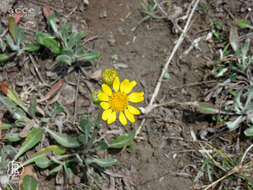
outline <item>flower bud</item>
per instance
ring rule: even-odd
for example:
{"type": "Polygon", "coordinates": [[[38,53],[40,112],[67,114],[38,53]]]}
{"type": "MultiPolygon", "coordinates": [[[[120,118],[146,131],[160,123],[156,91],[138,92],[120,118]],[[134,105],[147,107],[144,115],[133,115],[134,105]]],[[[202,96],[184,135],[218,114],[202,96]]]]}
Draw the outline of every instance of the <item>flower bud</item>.
{"type": "Polygon", "coordinates": [[[116,70],[114,69],[106,69],[103,73],[102,78],[103,82],[110,86],[112,85],[114,80],[117,75],[118,77],[118,74],[116,70]]]}
{"type": "Polygon", "coordinates": [[[97,89],[93,91],[91,95],[91,96],[93,103],[98,104],[101,102],[98,98],[98,96],[97,98],[98,93],[104,92],[100,89],[97,89]]]}

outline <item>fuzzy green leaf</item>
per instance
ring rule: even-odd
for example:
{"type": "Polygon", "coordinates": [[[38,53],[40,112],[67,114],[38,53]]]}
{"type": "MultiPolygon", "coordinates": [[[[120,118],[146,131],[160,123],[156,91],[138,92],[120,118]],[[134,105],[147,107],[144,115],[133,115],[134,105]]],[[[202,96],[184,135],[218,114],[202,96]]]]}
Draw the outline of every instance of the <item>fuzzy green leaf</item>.
{"type": "Polygon", "coordinates": [[[68,49],[68,43],[67,45],[69,33],[72,27],[73,26],[69,23],[66,24],[64,24],[61,30],[61,37],[64,43],[66,49],[67,47],[68,49]]]}
{"type": "Polygon", "coordinates": [[[66,55],[60,55],[56,57],[56,62],[59,63],[63,63],[68,65],[71,66],[72,62],[72,60],[70,56],[66,55]]]}
{"type": "Polygon", "coordinates": [[[48,129],[46,129],[49,134],[55,139],[55,141],[64,147],[71,148],[75,148],[80,146],[80,143],[78,141],[78,137],[74,136],[70,136],[66,134],[61,134],[57,132],[52,131],[48,129]]]}
{"type": "Polygon", "coordinates": [[[90,62],[96,59],[100,56],[100,52],[96,51],[93,51],[87,54],[77,55],[76,54],[77,61],[89,61],[90,62]]]}
{"type": "Polygon", "coordinates": [[[88,158],[85,160],[85,163],[90,164],[95,164],[103,168],[109,167],[113,165],[117,162],[117,160],[112,158],[106,159],[89,158],[88,158]]]}
{"type": "Polygon", "coordinates": [[[251,126],[251,127],[245,130],[244,133],[246,136],[253,136],[253,126],[251,126]]]}
{"type": "Polygon", "coordinates": [[[8,139],[9,142],[16,142],[21,140],[20,136],[19,138],[19,133],[9,133],[5,135],[5,138],[8,139]]]}
{"type": "Polygon", "coordinates": [[[47,18],[47,22],[48,24],[52,29],[57,36],[59,35],[58,29],[55,19],[55,14],[54,13],[50,14],[47,18]]]}
{"type": "Polygon", "coordinates": [[[244,120],[244,117],[243,116],[239,116],[236,120],[227,122],[226,123],[227,126],[231,131],[237,129],[242,121],[244,120]]]}
{"type": "Polygon", "coordinates": [[[19,49],[20,48],[16,45],[15,44],[13,40],[9,34],[7,34],[6,37],[7,44],[8,44],[12,51],[18,51],[19,49]]]}
{"type": "Polygon", "coordinates": [[[54,174],[52,173],[56,173],[62,170],[63,166],[61,165],[60,165],[56,167],[51,170],[50,169],[49,175],[54,174]]]}
{"type": "Polygon", "coordinates": [[[6,97],[0,96],[0,101],[13,115],[13,116],[16,120],[20,120],[24,122],[25,123],[27,123],[29,120],[29,118],[27,118],[25,113],[21,108],[17,107],[15,103],[8,97],[6,97]]]}
{"type": "Polygon", "coordinates": [[[2,123],[2,128],[0,129],[5,130],[7,130],[15,127],[17,126],[5,123],[2,123]]]}
{"type": "Polygon", "coordinates": [[[214,106],[206,103],[199,103],[197,107],[197,108],[200,113],[209,114],[216,114],[220,112],[221,111],[214,106]]]}
{"type": "Polygon", "coordinates": [[[16,38],[17,42],[17,46],[20,47],[20,45],[24,40],[24,30],[21,28],[17,28],[16,32],[16,36],[17,40],[16,38]]]}
{"type": "Polygon", "coordinates": [[[89,139],[90,131],[90,130],[92,126],[92,121],[88,119],[84,118],[82,118],[80,122],[80,128],[82,129],[84,136],[84,144],[87,144],[89,139]]]}
{"type": "Polygon", "coordinates": [[[30,102],[29,112],[33,118],[35,117],[36,109],[37,105],[36,98],[33,97],[30,102]]]}
{"type": "Polygon", "coordinates": [[[35,37],[35,39],[39,44],[44,46],[49,49],[52,53],[59,54],[61,51],[59,46],[57,42],[54,38],[55,37],[50,36],[49,34],[45,33],[38,32],[35,37]]]}
{"type": "Polygon", "coordinates": [[[252,99],[253,99],[253,85],[249,87],[251,88],[248,89],[248,94],[245,106],[246,107],[250,104],[252,99]]]}
{"type": "Polygon", "coordinates": [[[37,188],[38,183],[34,177],[30,175],[25,175],[27,176],[24,176],[22,185],[24,190],[36,190],[37,188]]]}
{"type": "Polygon", "coordinates": [[[26,44],[25,48],[24,49],[25,51],[32,52],[36,51],[40,49],[40,46],[37,44],[26,44]]]}
{"type": "Polygon", "coordinates": [[[45,157],[40,157],[42,158],[38,158],[35,162],[36,166],[38,166],[40,168],[45,169],[43,168],[48,168],[51,164],[52,162],[48,159],[45,157]]]}
{"type": "Polygon", "coordinates": [[[239,39],[238,30],[237,32],[237,27],[232,26],[230,29],[229,41],[231,46],[234,51],[235,52],[237,52],[240,48],[239,39]]]}
{"type": "Polygon", "coordinates": [[[23,163],[23,167],[24,166],[36,161],[37,160],[44,157],[48,155],[48,153],[52,151],[56,153],[54,154],[60,155],[64,153],[65,153],[66,150],[62,147],[57,145],[51,145],[49,146],[48,146],[42,149],[38,152],[36,153],[30,158],[23,163]]]}
{"type": "Polygon", "coordinates": [[[16,159],[18,158],[24,153],[33,147],[39,142],[40,142],[41,139],[44,131],[44,129],[40,128],[35,128],[31,130],[27,136],[24,142],[21,146],[18,153],[16,155],[14,159],[14,160],[18,160],[16,159]]]}
{"type": "Polygon", "coordinates": [[[129,145],[131,143],[135,136],[136,132],[136,131],[134,128],[129,134],[125,134],[121,135],[115,139],[113,140],[108,144],[110,148],[123,148],[125,146],[129,145]]]}
{"type": "Polygon", "coordinates": [[[1,37],[0,40],[0,48],[3,53],[6,49],[6,45],[2,39],[1,37]]]}

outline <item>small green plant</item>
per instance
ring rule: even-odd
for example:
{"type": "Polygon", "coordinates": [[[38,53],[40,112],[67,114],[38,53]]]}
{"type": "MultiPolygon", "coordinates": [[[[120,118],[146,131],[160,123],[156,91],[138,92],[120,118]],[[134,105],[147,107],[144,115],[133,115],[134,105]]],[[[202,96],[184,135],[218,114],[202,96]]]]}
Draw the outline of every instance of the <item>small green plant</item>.
{"type": "MultiPolygon", "coordinates": [[[[137,27],[138,26],[144,22],[150,19],[162,19],[165,17],[156,15],[157,4],[152,0],[150,3],[141,2],[142,7],[143,9],[143,13],[146,15],[137,23],[137,27]]],[[[135,27],[134,29],[136,29],[135,27]]]]}
{"type": "MultiPolygon", "coordinates": [[[[25,51],[32,52],[37,51],[39,48],[39,46],[35,44],[29,44],[23,45],[24,39],[24,30],[21,28],[17,27],[17,23],[15,21],[14,17],[8,17],[8,21],[9,25],[8,27],[9,33],[6,34],[4,38],[1,38],[0,36],[0,49],[2,52],[0,55],[0,62],[4,62],[13,57],[22,55],[25,51]],[[11,52],[8,51],[10,50],[11,52]]],[[[4,29],[0,30],[0,35],[4,33],[4,29]]]]}
{"type": "Polygon", "coordinates": [[[247,98],[245,103],[243,105],[242,98],[242,90],[239,91],[235,97],[234,102],[234,111],[236,115],[237,113],[237,118],[234,120],[227,122],[226,123],[226,124],[230,130],[234,130],[238,128],[242,122],[246,121],[248,122],[246,122],[249,126],[251,122],[251,127],[250,127],[244,131],[244,134],[247,136],[253,136],[253,125],[252,127],[253,121],[253,101],[252,103],[253,95],[253,86],[251,86],[248,90],[247,94],[247,98]]]}
{"type": "Polygon", "coordinates": [[[100,53],[96,51],[92,51],[88,53],[85,52],[83,47],[82,46],[81,42],[84,37],[86,37],[87,33],[83,31],[79,32],[72,32],[72,25],[69,23],[63,25],[60,31],[58,28],[55,18],[55,14],[50,12],[46,19],[47,19],[47,24],[50,26],[54,33],[54,35],[51,35],[47,33],[38,32],[35,37],[35,40],[41,45],[49,49],[52,53],[56,55],[56,63],[62,63],[70,66],[74,63],[82,61],[92,61],[98,58],[100,54],[100,53]]]}
{"type": "MultiPolygon", "coordinates": [[[[194,183],[195,182],[199,181],[200,178],[207,177],[210,184],[211,185],[205,186],[205,189],[209,189],[214,186],[219,182],[222,182],[222,180],[228,177],[234,177],[239,178],[245,182],[246,183],[241,183],[249,190],[253,189],[253,180],[248,177],[250,173],[250,167],[248,164],[242,165],[243,158],[241,154],[235,157],[227,156],[229,155],[223,152],[219,149],[214,147],[207,143],[206,143],[209,147],[209,149],[202,152],[201,153],[204,159],[203,159],[201,164],[200,169],[194,179],[194,183]],[[237,168],[242,168],[240,169],[237,168]]],[[[203,147],[205,145],[202,145],[202,149],[203,147]]],[[[251,163],[250,161],[249,164],[251,163]]],[[[223,185],[222,183],[221,186],[223,185]]]]}
{"type": "MultiPolygon", "coordinates": [[[[49,175],[60,172],[64,172],[67,178],[71,178],[76,171],[77,166],[83,168],[87,175],[88,175],[95,179],[99,179],[92,169],[93,167],[100,168],[105,168],[111,166],[116,163],[117,160],[113,158],[100,158],[95,154],[99,151],[104,151],[110,148],[122,148],[130,145],[135,136],[136,132],[134,128],[129,134],[123,134],[112,140],[108,141],[102,137],[99,140],[98,131],[101,125],[100,123],[101,119],[101,111],[98,115],[97,118],[94,122],[90,119],[83,117],[80,122],[78,128],[80,132],[76,134],[70,135],[66,133],[62,133],[49,128],[49,126],[54,126],[54,122],[59,114],[64,114],[64,108],[57,104],[52,110],[44,109],[44,115],[41,117],[36,114],[37,106],[36,100],[32,99],[28,108],[21,100],[13,89],[6,83],[2,84],[1,89],[6,96],[0,96],[0,101],[8,110],[12,115],[15,122],[11,124],[2,123],[2,130],[8,130],[12,128],[16,128],[15,133],[6,132],[4,139],[8,140],[10,143],[24,141],[12,159],[14,161],[23,160],[22,167],[34,163],[38,168],[43,169],[50,168],[49,175]],[[53,141],[49,140],[50,145],[42,148],[27,159],[21,156],[41,142],[47,133],[53,141]]],[[[5,160],[5,157],[1,156],[1,160],[5,160]]]]}

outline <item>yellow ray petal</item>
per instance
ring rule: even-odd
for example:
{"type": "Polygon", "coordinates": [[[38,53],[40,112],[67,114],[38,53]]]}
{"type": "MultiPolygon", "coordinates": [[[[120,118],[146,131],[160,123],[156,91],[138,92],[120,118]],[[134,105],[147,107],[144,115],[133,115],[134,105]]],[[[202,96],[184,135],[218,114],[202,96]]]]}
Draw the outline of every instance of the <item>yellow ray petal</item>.
{"type": "Polygon", "coordinates": [[[115,92],[118,92],[120,86],[120,82],[119,77],[115,77],[113,84],[113,88],[115,92]]]}
{"type": "Polygon", "coordinates": [[[115,113],[117,112],[112,111],[108,117],[107,123],[109,124],[113,123],[116,119],[117,114],[115,113]]]}
{"type": "Polygon", "coordinates": [[[128,100],[131,102],[137,103],[143,101],[144,99],[144,92],[135,92],[131,93],[128,97],[128,100]]]}
{"type": "Polygon", "coordinates": [[[129,112],[135,115],[139,115],[140,114],[140,110],[134,107],[135,106],[128,105],[128,108],[129,112]]]}
{"type": "Polygon", "coordinates": [[[129,80],[128,79],[124,79],[126,80],[123,80],[120,86],[120,91],[124,93],[126,92],[124,91],[126,91],[129,84],[129,80]]]}
{"type": "Polygon", "coordinates": [[[109,98],[107,94],[103,93],[98,93],[98,95],[97,96],[100,101],[109,101],[109,98]]]}
{"type": "Polygon", "coordinates": [[[125,91],[126,94],[130,93],[132,90],[136,85],[137,84],[136,81],[133,81],[129,83],[125,91]]]}
{"type": "Polygon", "coordinates": [[[108,119],[111,114],[112,110],[110,109],[106,110],[105,110],[102,115],[102,119],[105,121],[108,120],[108,119]]]}
{"type": "Polygon", "coordinates": [[[106,110],[110,108],[110,104],[107,102],[101,102],[100,105],[104,110],[106,110]]]}
{"type": "Polygon", "coordinates": [[[106,95],[107,94],[109,96],[113,95],[112,94],[112,91],[110,87],[108,85],[104,84],[102,84],[102,89],[106,95]]]}
{"type": "Polygon", "coordinates": [[[133,123],[134,121],[135,123],[135,119],[133,114],[131,113],[126,109],[125,112],[125,114],[128,120],[133,123]]]}
{"type": "Polygon", "coordinates": [[[125,126],[127,123],[126,117],[125,116],[123,112],[120,112],[119,115],[119,120],[121,123],[121,124],[125,126]]]}

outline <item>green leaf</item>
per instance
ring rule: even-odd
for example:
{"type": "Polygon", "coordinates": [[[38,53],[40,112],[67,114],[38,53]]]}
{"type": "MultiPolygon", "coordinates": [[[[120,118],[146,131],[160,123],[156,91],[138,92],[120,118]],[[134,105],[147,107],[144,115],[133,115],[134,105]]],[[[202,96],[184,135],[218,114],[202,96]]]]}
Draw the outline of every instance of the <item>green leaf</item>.
{"type": "Polygon", "coordinates": [[[62,147],[57,145],[52,145],[48,146],[42,149],[38,152],[36,153],[30,158],[23,163],[23,166],[27,165],[38,160],[39,159],[44,157],[48,155],[49,152],[53,151],[55,154],[60,155],[64,153],[65,153],[66,149],[65,151],[65,148],[62,147]]]}
{"type": "Polygon", "coordinates": [[[80,122],[80,128],[82,129],[84,136],[84,144],[87,144],[89,139],[90,132],[92,125],[92,121],[86,118],[82,118],[80,122]]]}
{"type": "Polygon", "coordinates": [[[87,150],[91,150],[90,149],[93,145],[98,133],[99,127],[100,122],[102,117],[102,111],[99,111],[99,112],[95,121],[95,124],[93,132],[90,139],[89,140],[86,146],[87,150]]]}
{"type": "Polygon", "coordinates": [[[252,126],[250,127],[244,131],[244,134],[247,136],[253,136],[253,127],[252,126]]]}
{"type": "Polygon", "coordinates": [[[115,139],[110,142],[109,145],[110,148],[123,148],[125,146],[129,145],[131,143],[135,136],[136,132],[136,131],[134,128],[129,134],[125,134],[121,135],[115,139]]]}
{"type": "Polygon", "coordinates": [[[14,17],[9,17],[7,18],[8,22],[8,25],[9,31],[11,35],[15,42],[17,41],[17,35],[16,37],[17,33],[17,25],[15,21],[14,17]]]}
{"type": "Polygon", "coordinates": [[[52,162],[48,159],[45,157],[40,157],[42,158],[38,158],[35,162],[36,166],[38,166],[40,168],[45,169],[43,168],[48,168],[51,164],[52,162]]]}
{"type": "Polygon", "coordinates": [[[29,120],[29,118],[27,118],[25,113],[21,108],[17,107],[15,103],[8,97],[6,97],[0,96],[0,102],[2,102],[2,103],[13,115],[14,119],[24,121],[22,122],[27,123],[29,120]]]}
{"type": "Polygon", "coordinates": [[[20,47],[20,45],[24,40],[24,30],[21,28],[17,28],[16,33],[17,40],[16,38],[17,42],[17,46],[20,47]]]}
{"type": "Polygon", "coordinates": [[[20,136],[19,138],[19,133],[9,133],[5,135],[5,138],[8,139],[9,142],[16,142],[21,140],[20,136]]]}
{"type": "Polygon", "coordinates": [[[15,45],[13,40],[9,34],[7,34],[6,37],[7,44],[8,44],[12,51],[18,51],[19,49],[20,48],[16,45],[15,45]]]}
{"type": "Polygon", "coordinates": [[[36,190],[38,183],[34,177],[30,175],[25,175],[27,176],[24,176],[22,185],[24,190],[36,190]]]}
{"type": "Polygon", "coordinates": [[[48,24],[52,29],[57,36],[59,36],[58,28],[55,20],[55,14],[54,13],[50,14],[47,18],[47,22],[48,24]]]}
{"type": "Polygon", "coordinates": [[[109,147],[109,146],[105,140],[103,139],[97,143],[96,149],[97,151],[104,150],[108,149],[109,147]]]}
{"type": "Polygon", "coordinates": [[[18,160],[16,159],[18,158],[24,153],[33,147],[38,143],[39,143],[42,137],[44,130],[45,129],[39,128],[35,128],[31,130],[27,136],[24,142],[21,146],[18,153],[16,155],[14,159],[14,160],[18,160]]]}
{"type": "Polygon", "coordinates": [[[55,139],[55,141],[64,147],[71,148],[75,148],[80,146],[80,143],[78,141],[78,137],[74,136],[70,136],[66,134],[61,134],[57,132],[52,131],[48,129],[46,129],[49,134],[55,139]]]}
{"type": "Polygon", "coordinates": [[[226,123],[227,126],[231,131],[237,129],[242,121],[244,120],[244,117],[243,116],[239,116],[236,120],[227,122],[226,123]]]}
{"type": "Polygon", "coordinates": [[[39,44],[44,46],[49,49],[52,53],[59,54],[61,51],[59,46],[57,42],[54,38],[55,37],[50,36],[49,34],[45,33],[38,32],[35,37],[35,39],[39,44]]]}
{"type": "Polygon", "coordinates": [[[3,62],[7,61],[10,57],[9,56],[8,54],[4,53],[2,54],[0,54],[0,63],[3,62]]]}
{"type": "Polygon", "coordinates": [[[36,51],[40,49],[40,46],[37,44],[26,44],[25,48],[24,49],[25,51],[32,52],[36,51]]]}
{"type": "Polygon", "coordinates": [[[1,37],[0,39],[0,48],[2,51],[3,53],[6,49],[6,45],[2,39],[1,37]]]}
{"type": "Polygon", "coordinates": [[[220,113],[220,110],[215,107],[215,106],[205,103],[199,103],[197,107],[197,108],[200,113],[209,114],[215,114],[220,113]]]}
{"type": "Polygon", "coordinates": [[[241,97],[241,95],[242,91],[239,91],[236,95],[234,99],[234,108],[236,112],[236,113],[241,114],[242,110],[243,110],[243,106],[240,99],[241,97]]]}
{"type": "Polygon", "coordinates": [[[35,116],[37,104],[36,99],[37,98],[33,97],[30,102],[30,106],[28,110],[32,117],[34,118],[35,116]]]}
{"type": "Polygon", "coordinates": [[[248,89],[248,94],[245,106],[249,105],[249,104],[251,101],[253,97],[253,85],[249,87],[251,88],[248,89]]]}
{"type": "Polygon", "coordinates": [[[61,36],[65,46],[65,48],[68,48],[68,43],[67,45],[69,33],[72,27],[72,24],[68,23],[66,24],[64,24],[61,30],[61,36]]]}
{"type": "Polygon", "coordinates": [[[113,165],[117,162],[117,160],[112,158],[106,159],[89,158],[88,158],[85,160],[86,165],[87,164],[95,164],[103,168],[109,167],[113,165]]]}
{"type": "Polygon", "coordinates": [[[60,55],[56,57],[56,62],[59,63],[63,63],[68,65],[71,66],[72,62],[72,60],[70,56],[66,55],[60,55]]]}
{"type": "Polygon", "coordinates": [[[64,112],[64,108],[63,107],[59,105],[55,105],[53,110],[50,115],[52,117],[50,118],[55,118],[57,114],[62,113],[64,112]]]}
{"type": "Polygon", "coordinates": [[[49,175],[54,174],[52,173],[56,173],[62,170],[63,166],[61,165],[60,165],[56,167],[51,170],[50,169],[49,175]]]}
{"type": "Polygon", "coordinates": [[[71,178],[73,174],[72,170],[68,167],[66,165],[67,163],[64,164],[64,169],[66,177],[69,179],[71,178]]]}
{"type": "Polygon", "coordinates": [[[243,69],[247,67],[247,56],[250,45],[250,39],[246,39],[241,48],[242,58],[242,63],[243,65],[241,66],[245,67],[243,69]]]}
{"type": "Polygon", "coordinates": [[[237,25],[241,28],[249,28],[250,26],[247,21],[242,19],[238,19],[236,22],[237,25]]]}
{"type": "Polygon", "coordinates": [[[75,45],[78,45],[78,42],[81,40],[81,36],[79,32],[72,32],[69,38],[68,43],[68,48],[72,49],[75,45]]]}
{"type": "Polygon", "coordinates": [[[240,48],[239,39],[238,30],[237,32],[237,27],[232,26],[230,29],[229,41],[231,46],[234,51],[235,52],[237,52],[240,48]]]}
{"type": "Polygon", "coordinates": [[[15,127],[17,126],[5,123],[2,123],[2,128],[0,129],[5,130],[7,130],[15,127]]]}
{"type": "Polygon", "coordinates": [[[96,59],[100,56],[100,52],[96,51],[93,51],[87,54],[77,55],[76,54],[77,61],[92,61],[96,59]]]}

